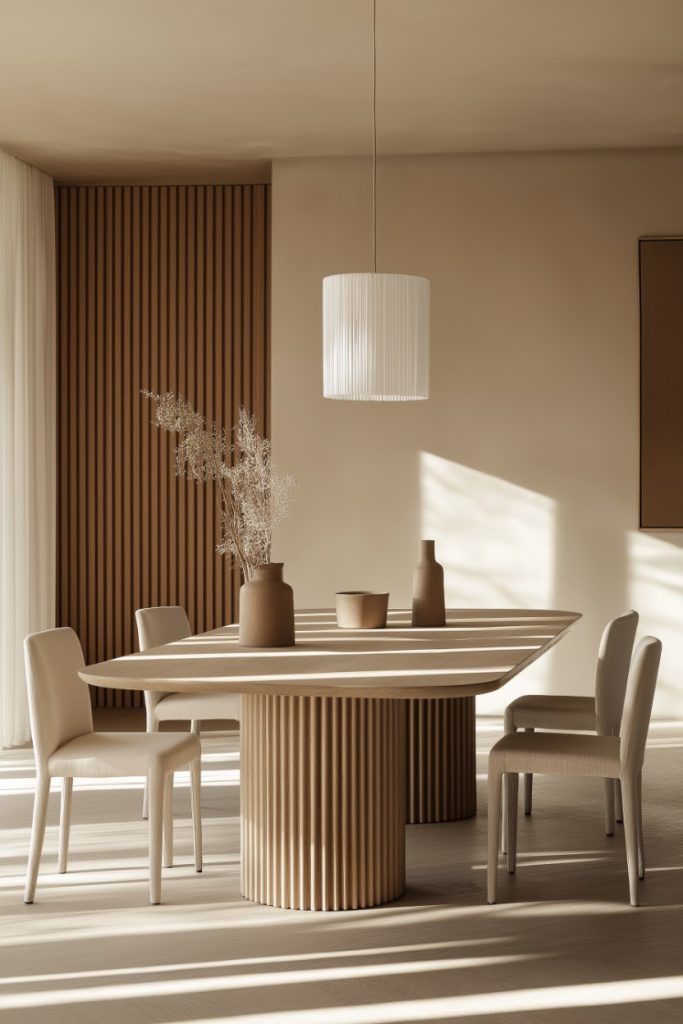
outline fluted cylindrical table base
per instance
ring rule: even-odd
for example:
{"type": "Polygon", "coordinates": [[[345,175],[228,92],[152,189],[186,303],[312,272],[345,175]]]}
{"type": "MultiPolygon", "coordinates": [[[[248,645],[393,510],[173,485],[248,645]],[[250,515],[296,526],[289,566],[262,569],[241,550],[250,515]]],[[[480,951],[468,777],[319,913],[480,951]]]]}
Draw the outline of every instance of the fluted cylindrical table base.
{"type": "Polygon", "coordinates": [[[407,754],[407,823],[443,822],[465,818],[476,814],[476,754],[475,731],[475,697],[441,700],[417,699],[408,701],[407,754]]]}
{"type": "Polygon", "coordinates": [[[405,888],[405,732],[406,702],[399,700],[284,696],[247,694],[242,697],[241,748],[242,894],[253,901],[284,908],[319,910],[358,909],[384,904],[400,896],[405,888]]]}

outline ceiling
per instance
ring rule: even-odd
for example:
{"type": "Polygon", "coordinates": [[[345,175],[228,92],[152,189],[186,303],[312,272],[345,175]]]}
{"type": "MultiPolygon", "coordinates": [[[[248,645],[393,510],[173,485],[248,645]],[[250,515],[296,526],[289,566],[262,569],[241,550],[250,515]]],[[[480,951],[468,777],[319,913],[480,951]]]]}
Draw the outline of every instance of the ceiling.
{"type": "MultiPolygon", "coordinates": [[[[0,0],[0,147],[66,181],[266,181],[273,158],[369,153],[371,145],[371,0],[0,0]]],[[[683,146],[683,0],[377,0],[378,124],[380,153],[438,153],[683,146]]]]}

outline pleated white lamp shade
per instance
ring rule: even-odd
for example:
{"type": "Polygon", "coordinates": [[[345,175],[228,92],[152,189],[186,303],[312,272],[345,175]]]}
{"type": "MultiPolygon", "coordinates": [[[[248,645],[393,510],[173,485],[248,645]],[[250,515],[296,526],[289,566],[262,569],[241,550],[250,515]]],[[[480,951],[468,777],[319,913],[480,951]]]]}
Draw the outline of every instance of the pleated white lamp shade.
{"type": "Polygon", "coordinates": [[[429,383],[429,281],[424,277],[378,273],[351,273],[329,276],[323,279],[323,392],[325,398],[362,401],[408,401],[428,398],[429,383]]]}

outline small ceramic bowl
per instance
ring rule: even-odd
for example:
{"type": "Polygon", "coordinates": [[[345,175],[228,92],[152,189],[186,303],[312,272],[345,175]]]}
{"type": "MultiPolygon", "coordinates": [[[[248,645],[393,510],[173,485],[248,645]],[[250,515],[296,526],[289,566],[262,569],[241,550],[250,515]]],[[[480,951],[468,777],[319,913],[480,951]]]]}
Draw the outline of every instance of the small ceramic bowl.
{"type": "Polygon", "coordinates": [[[336,596],[336,608],[337,624],[339,628],[352,629],[374,629],[386,627],[387,619],[389,594],[360,591],[338,592],[336,596]]]}

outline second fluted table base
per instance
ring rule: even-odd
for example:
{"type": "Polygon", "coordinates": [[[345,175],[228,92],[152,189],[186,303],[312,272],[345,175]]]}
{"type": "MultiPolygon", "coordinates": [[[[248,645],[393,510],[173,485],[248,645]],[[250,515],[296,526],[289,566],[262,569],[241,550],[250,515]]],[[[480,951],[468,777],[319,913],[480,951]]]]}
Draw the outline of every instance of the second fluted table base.
{"type": "Polygon", "coordinates": [[[438,700],[418,699],[408,701],[407,738],[407,821],[411,824],[444,822],[470,817],[476,813],[476,760],[475,697],[438,700]]]}

